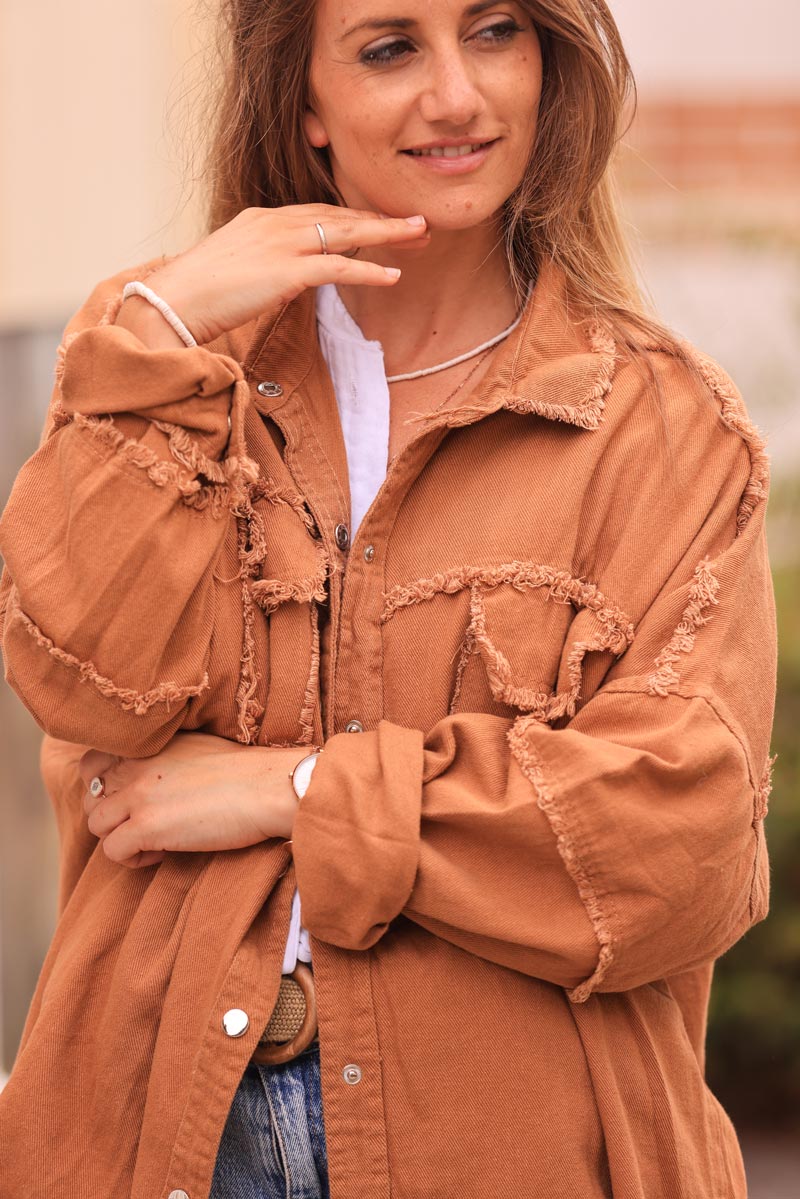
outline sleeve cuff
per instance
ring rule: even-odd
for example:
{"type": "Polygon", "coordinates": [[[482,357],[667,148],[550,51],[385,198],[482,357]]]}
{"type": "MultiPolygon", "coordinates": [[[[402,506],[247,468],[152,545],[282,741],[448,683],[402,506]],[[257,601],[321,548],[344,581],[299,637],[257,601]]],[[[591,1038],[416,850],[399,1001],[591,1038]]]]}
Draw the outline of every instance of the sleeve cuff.
{"type": "Polygon", "coordinates": [[[328,739],[296,815],[291,839],[304,926],[315,936],[345,949],[366,949],[375,943],[405,906],[413,888],[419,861],[423,766],[423,731],[410,729],[382,720],[374,730],[363,733],[339,733],[328,739]]]}
{"type": "Polygon", "coordinates": [[[142,411],[193,398],[207,398],[219,395],[243,376],[241,368],[232,358],[214,352],[202,346],[154,350],[147,347],[129,330],[114,324],[89,328],[73,335],[66,346],[61,384],[61,399],[65,411],[95,414],[135,410],[142,411]]]}

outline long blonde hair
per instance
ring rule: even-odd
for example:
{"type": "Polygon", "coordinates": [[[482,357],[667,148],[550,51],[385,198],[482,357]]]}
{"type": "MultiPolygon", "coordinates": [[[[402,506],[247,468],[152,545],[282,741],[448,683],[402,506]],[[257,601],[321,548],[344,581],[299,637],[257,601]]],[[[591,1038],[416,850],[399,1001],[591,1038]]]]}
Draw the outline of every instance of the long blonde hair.
{"type": "MultiPolygon", "coordinates": [[[[633,357],[645,363],[644,347],[657,345],[694,366],[682,339],[661,322],[638,282],[630,246],[623,225],[614,177],[615,153],[636,112],[636,84],[617,26],[605,0],[520,0],[538,30],[543,55],[543,81],[536,138],[523,180],[503,206],[503,234],[511,279],[520,304],[542,261],[551,260],[564,271],[567,303],[577,320],[604,320],[619,345],[629,348],[633,357]]],[[[308,102],[315,0],[218,0],[216,48],[221,60],[217,86],[208,96],[206,129],[210,129],[204,172],[209,233],[231,220],[244,207],[312,203],[344,204],[329,168],[327,150],[312,147],[303,133],[302,118],[308,102]]],[[[659,390],[652,368],[646,371],[659,390]]]]}

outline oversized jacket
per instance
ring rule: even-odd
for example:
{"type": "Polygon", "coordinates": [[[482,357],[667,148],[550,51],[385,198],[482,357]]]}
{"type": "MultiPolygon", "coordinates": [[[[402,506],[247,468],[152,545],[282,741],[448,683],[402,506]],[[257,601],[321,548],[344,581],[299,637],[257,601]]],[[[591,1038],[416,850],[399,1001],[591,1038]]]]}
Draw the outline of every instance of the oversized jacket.
{"type": "Polygon", "coordinates": [[[1,1199],[206,1199],[222,1130],[237,1084],[275,1003],[295,884],[310,937],[320,1024],[322,1088],[332,1199],[494,1199],[502,1194],[560,1199],[741,1199],[747,1191],[733,1123],[704,1081],[704,1033],[713,962],[768,913],[769,874],[764,832],[776,674],[776,619],[765,532],[769,457],[735,386],[719,366],[691,346],[697,373],[655,342],[637,364],[600,319],[581,326],[568,311],[558,268],[544,265],[519,325],[495,352],[491,372],[456,404],[422,415],[349,546],[349,480],[334,391],[317,339],[313,291],[204,347],[152,350],[115,322],[124,283],[162,265],[157,259],[102,282],[67,327],[58,356],[52,405],[39,449],[21,469],[0,525],[5,676],[44,730],[42,770],[61,827],[60,915],[0,1107],[1,1199]],[[125,756],[152,756],[179,730],[202,730],[252,746],[325,744],[292,836],[225,853],[169,853],[160,865],[132,871],[111,862],[86,826],[76,762],[87,745],[125,756]],[[233,1006],[249,1013],[249,1032],[230,1039],[221,1018],[233,1006]]]}

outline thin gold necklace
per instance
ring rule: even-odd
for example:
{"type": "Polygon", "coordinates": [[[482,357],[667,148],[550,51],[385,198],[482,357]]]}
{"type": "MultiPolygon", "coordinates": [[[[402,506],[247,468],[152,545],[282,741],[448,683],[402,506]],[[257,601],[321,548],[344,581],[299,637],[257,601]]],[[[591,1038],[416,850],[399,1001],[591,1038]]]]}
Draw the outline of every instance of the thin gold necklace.
{"type": "MultiPolygon", "coordinates": [[[[470,370],[453,391],[451,392],[433,408],[428,413],[410,414],[422,416],[429,415],[437,412],[444,407],[447,402],[452,399],[465,384],[475,372],[484,359],[490,355],[495,347],[491,346],[477,360],[470,370]]],[[[397,450],[388,461],[391,463],[396,459],[401,450],[397,450]]]]}
{"type": "Polygon", "coordinates": [[[454,397],[457,393],[466,383],[485,359],[490,355],[495,346],[492,346],[480,356],[467,374],[452,392],[444,398],[441,402],[431,409],[431,413],[439,411],[450,400],[454,397]]]}

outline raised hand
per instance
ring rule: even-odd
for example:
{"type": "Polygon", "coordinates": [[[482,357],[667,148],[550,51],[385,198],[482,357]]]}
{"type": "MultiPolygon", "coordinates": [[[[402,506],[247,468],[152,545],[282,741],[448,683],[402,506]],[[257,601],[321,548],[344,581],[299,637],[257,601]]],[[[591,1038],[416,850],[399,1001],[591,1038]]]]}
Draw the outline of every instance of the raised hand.
{"type": "MultiPolygon", "coordinates": [[[[191,248],[175,256],[147,277],[147,285],[171,306],[200,345],[266,312],[276,311],[305,289],[329,282],[378,286],[393,285],[400,271],[347,255],[359,249],[390,244],[395,248],[424,247],[430,240],[423,217],[411,224],[409,218],[383,217],[376,212],[322,204],[303,204],[275,208],[249,207],[191,248]],[[323,225],[327,246],[324,254],[315,222],[323,225]]],[[[123,303],[115,323],[128,326],[128,314],[149,308],[147,301],[134,295],[123,303]]],[[[176,345],[182,344],[175,333],[169,332],[176,345]]],[[[155,310],[151,309],[149,319],[153,328],[155,310]]]]}

